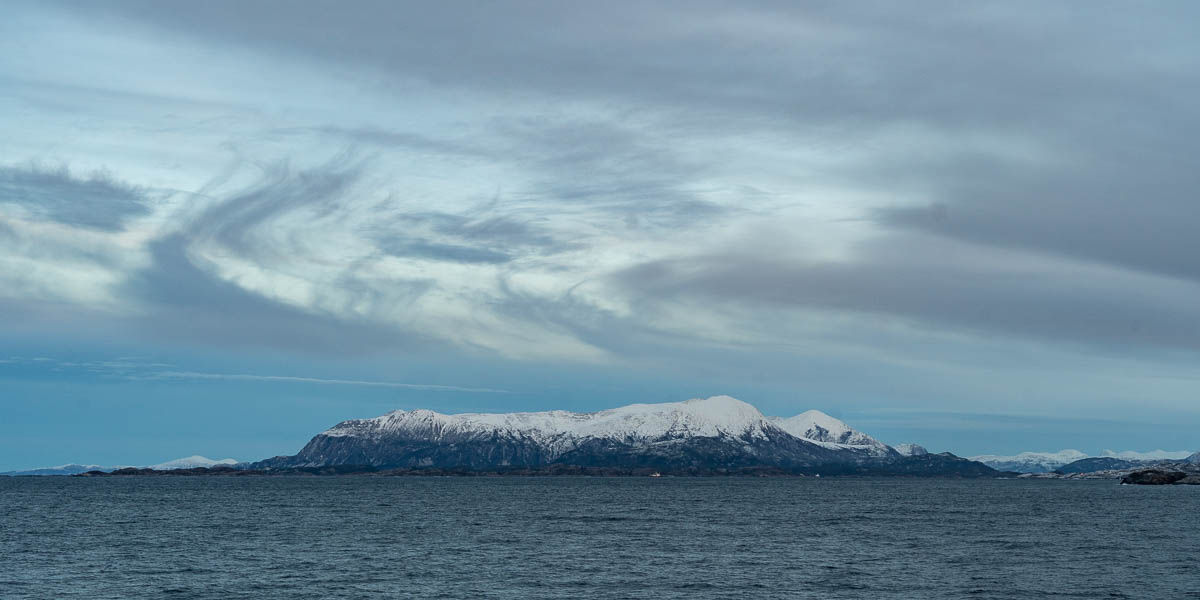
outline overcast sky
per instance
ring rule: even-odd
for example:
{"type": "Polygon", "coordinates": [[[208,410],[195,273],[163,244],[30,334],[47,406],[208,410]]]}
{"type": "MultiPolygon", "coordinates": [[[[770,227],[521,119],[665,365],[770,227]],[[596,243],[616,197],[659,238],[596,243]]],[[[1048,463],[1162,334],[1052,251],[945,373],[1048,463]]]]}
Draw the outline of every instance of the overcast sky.
{"type": "Polygon", "coordinates": [[[1200,177],[1195,150],[1200,131],[1200,10],[1195,3],[1055,2],[545,2],[16,2],[0,12],[0,470],[74,461],[140,465],[196,453],[247,460],[296,451],[310,436],[340,420],[421,406],[446,412],[600,408],[728,393],[781,416],[817,407],[891,443],[911,441],[965,455],[1040,450],[1200,450],[1200,177]]]}

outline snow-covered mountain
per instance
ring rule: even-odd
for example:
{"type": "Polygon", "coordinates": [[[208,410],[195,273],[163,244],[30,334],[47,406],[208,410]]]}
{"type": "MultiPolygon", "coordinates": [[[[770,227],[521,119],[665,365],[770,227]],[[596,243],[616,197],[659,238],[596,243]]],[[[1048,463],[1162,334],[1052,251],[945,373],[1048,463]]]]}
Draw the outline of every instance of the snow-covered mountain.
{"type": "Polygon", "coordinates": [[[789,418],[769,417],[771,422],[794,436],[811,441],[828,448],[837,449],[852,449],[865,451],[877,456],[886,456],[893,452],[891,448],[868,435],[853,429],[845,423],[818,410],[810,410],[789,418]]]}
{"type": "Polygon", "coordinates": [[[1089,457],[1089,455],[1074,449],[1067,449],[1056,452],[1023,452],[1019,454],[1010,456],[996,455],[982,455],[970,457],[971,460],[980,462],[1000,471],[1012,471],[1026,473],[1040,473],[1049,472],[1069,463],[1089,457]]]}
{"type": "Polygon", "coordinates": [[[497,468],[538,466],[565,460],[573,463],[600,464],[633,460],[633,455],[652,455],[668,463],[688,463],[691,455],[717,451],[736,463],[751,464],[760,454],[781,453],[772,440],[789,447],[777,459],[806,464],[823,460],[832,452],[817,444],[796,439],[776,426],[751,405],[728,396],[660,404],[635,404],[593,413],[558,411],[517,413],[471,413],[446,415],[429,410],[394,411],[376,418],[345,421],[314,437],[296,456],[284,461],[288,466],[320,466],[334,464],[366,464],[376,466],[497,468]]]}
{"type": "Polygon", "coordinates": [[[297,455],[276,457],[246,466],[257,469],[365,465],[383,468],[449,468],[487,470],[568,465],[587,467],[694,469],[706,470],[769,467],[802,471],[820,467],[831,472],[901,472],[913,474],[944,472],[980,475],[995,474],[990,469],[951,455],[903,456],[881,442],[823,413],[811,411],[787,419],[765,416],[753,406],[728,396],[659,404],[635,404],[592,413],[548,412],[443,414],[428,410],[394,411],[375,418],[347,420],[317,435],[297,455]]]}
{"type": "Polygon", "coordinates": [[[754,406],[727,396],[716,396],[711,398],[659,404],[635,404],[593,413],[577,413],[562,411],[511,413],[468,413],[447,415],[424,409],[409,411],[397,410],[376,418],[345,421],[321,434],[330,437],[376,437],[402,433],[412,437],[436,440],[462,436],[496,436],[533,439],[550,446],[565,448],[578,439],[593,438],[627,441],[654,440],[669,436],[715,437],[748,435],[762,438],[771,424],[754,406]]]}

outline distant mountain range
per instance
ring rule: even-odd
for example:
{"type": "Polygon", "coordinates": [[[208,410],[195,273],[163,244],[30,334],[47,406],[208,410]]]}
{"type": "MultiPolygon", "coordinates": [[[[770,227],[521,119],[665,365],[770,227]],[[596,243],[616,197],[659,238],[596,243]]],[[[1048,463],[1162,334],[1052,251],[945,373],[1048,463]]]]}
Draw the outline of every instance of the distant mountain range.
{"type": "Polygon", "coordinates": [[[793,473],[938,475],[943,476],[998,476],[993,468],[946,453],[932,454],[910,443],[897,450],[819,411],[808,411],[790,418],[768,417],[751,405],[726,395],[672,403],[631,405],[593,413],[549,412],[446,415],[429,410],[394,411],[375,418],[344,421],[315,436],[299,453],[243,465],[246,469],[267,470],[359,465],[383,469],[464,469],[487,471],[548,468],[554,466],[620,469],[653,469],[665,472],[701,473],[742,469],[769,468],[793,473]]]}
{"type": "Polygon", "coordinates": [[[251,472],[319,471],[323,473],[440,470],[444,471],[577,473],[588,469],[612,472],[652,471],[689,473],[770,472],[809,474],[857,474],[978,477],[1013,472],[1054,477],[1092,476],[1171,464],[1200,468],[1200,453],[1156,451],[1148,452],[1103,452],[1099,457],[1068,449],[1057,452],[1024,452],[1013,456],[983,455],[963,459],[949,453],[932,454],[917,444],[888,445],[820,411],[810,410],[788,418],[766,416],[753,406],[727,395],[681,402],[631,405],[592,413],[547,412],[442,414],[430,410],[394,411],[375,418],[346,420],[312,438],[297,454],[247,463],[193,456],[139,468],[74,464],[4,473],[0,475],[73,475],[87,472],[213,470],[251,472]]]}
{"type": "Polygon", "coordinates": [[[1187,451],[1169,451],[1157,450],[1146,452],[1129,451],[1117,452],[1106,450],[1096,457],[1073,449],[1067,449],[1056,452],[1024,452],[1013,456],[990,455],[971,456],[971,460],[980,462],[998,470],[1025,473],[1047,473],[1052,472],[1077,473],[1117,469],[1124,469],[1164,462],[1188,460],[1200,454],[1187,451]]]}
{"type": "MultiPolygon", "coordinates": [[[[17,471],[0,472],[0,475],[15,476],[38,476],[71,475],[92,471],[113,471],[128,466],[110,466],[71,464],[39,468],[17,471]]],[[[218,465],[235,465],[240,462],[231,458],[217,460],[209,459],[202,456],[195,455],[144,467],[156,470],[171,470],[201,467],[210,467],[218,465]]]]}

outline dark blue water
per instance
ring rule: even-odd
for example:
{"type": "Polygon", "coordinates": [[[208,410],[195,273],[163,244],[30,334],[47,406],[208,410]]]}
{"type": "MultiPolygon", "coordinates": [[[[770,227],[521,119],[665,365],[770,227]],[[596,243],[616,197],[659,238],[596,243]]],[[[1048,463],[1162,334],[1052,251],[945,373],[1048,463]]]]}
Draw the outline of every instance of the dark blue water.
{"type": "Polygon", "coordinates": [[[1200,598],[1200,486],[1120,486],[1108,481],[956,481],[884,479],[618,478],[0,478],[0,598],[573,598],[1200,598]]]}

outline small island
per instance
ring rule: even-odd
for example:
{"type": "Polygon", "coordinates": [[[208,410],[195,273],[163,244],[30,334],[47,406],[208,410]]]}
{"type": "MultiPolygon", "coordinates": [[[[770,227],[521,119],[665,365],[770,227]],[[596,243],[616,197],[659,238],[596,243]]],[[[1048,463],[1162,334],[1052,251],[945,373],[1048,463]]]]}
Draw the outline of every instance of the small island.
{"type": "Polygon", "coordinates": [[[1142,485],[1200,485],[1200,472],[1188,472],[1176,470],[1146,469],[1130,473],[1121,479],[1121,484],[1142,485]]]}

